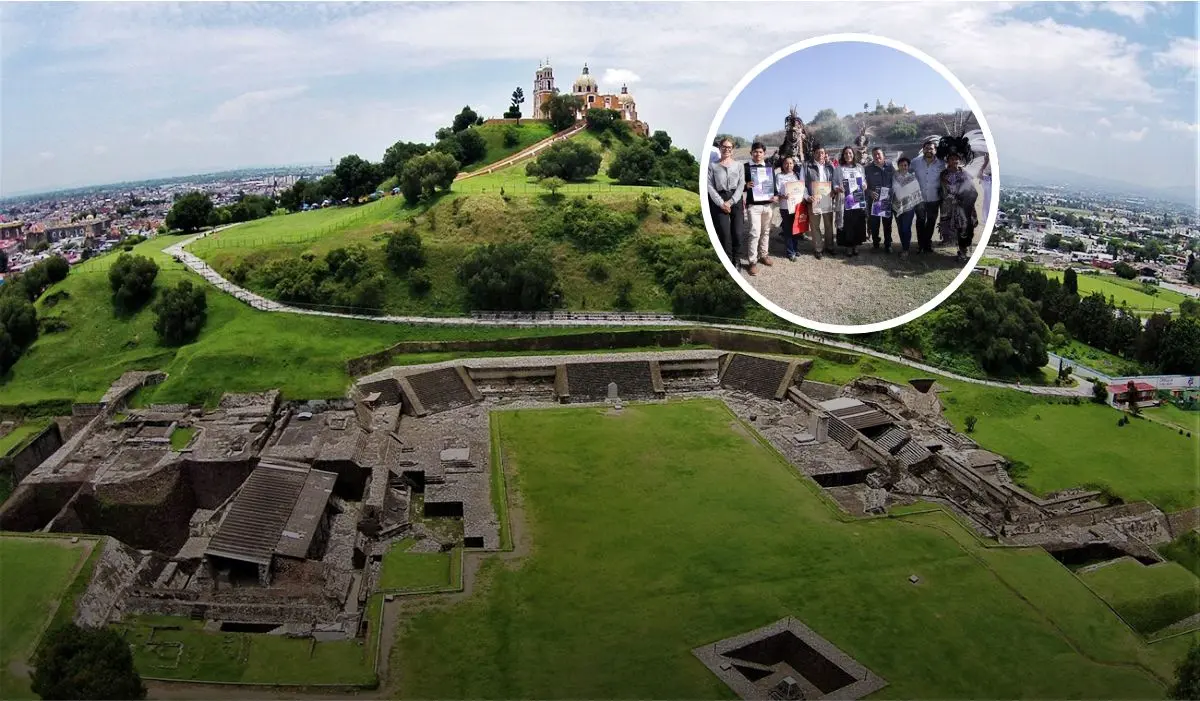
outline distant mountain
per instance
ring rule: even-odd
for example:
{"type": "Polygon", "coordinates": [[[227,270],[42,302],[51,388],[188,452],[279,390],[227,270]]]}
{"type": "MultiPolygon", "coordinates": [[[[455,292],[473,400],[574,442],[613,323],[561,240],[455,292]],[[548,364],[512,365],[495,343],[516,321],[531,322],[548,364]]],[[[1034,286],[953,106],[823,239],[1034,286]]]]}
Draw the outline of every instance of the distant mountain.
{"type": "Polygon", "coordinates": [[[1003,183],[1024,184],[1052,186],[1056,185],[1095,190],[1106,194],[1132,196],[1166,200],[1170,202],[1196,206],[1196,191],[1186,186],[1177,186],[1153,188],[1140,184],[1127,183],[1117,180],[1045,165],[1035,165],[1015,159],[1006,159],[1002,158],[1001,179],[1003,183]]]}

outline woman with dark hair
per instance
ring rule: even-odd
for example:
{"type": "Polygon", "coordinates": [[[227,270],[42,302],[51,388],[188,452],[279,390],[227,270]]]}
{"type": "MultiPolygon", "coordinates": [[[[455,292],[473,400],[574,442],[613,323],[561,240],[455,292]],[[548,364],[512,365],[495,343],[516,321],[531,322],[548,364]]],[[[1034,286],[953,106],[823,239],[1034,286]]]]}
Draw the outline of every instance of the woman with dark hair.
{"type": "Polygon", "coordinates": [[[834,191],[840,201],[840,205],[835,205],[835,214],[840,214],[841,222],[838,226],[838,244],[846,248],[848,256],[858,256],[857,247],[867,239],[866,222],[866,211],[865,174],[863,166],[858,162],[855,149],[848,145],[842,149],[836,170],[837,174],[834,191]]]}
{"type": "MultiPolygon", "coordinates": [[[[912,236],[912,228],[917,208],[923,204],[920,197],[919,184],[914,187],[916,191],[914,196],[902,198],[893,195],[891,202],[900,240],[902,258],[907,258],[912,236]]],[[[893,190],[907,189],[913,189],[916,176],[909,170],[911,161],[908,157],[902,156],[897,160],[897,169],[892,176],[893,190]]]]}
{"type": "Polygon", "coordinates": [[[725,138],[719,142],[720,160],[709,165],[708,188],[710,211],[714,226],[723,249],[731,264],[737,266],[736,252],[741,242],[743,222],[742,213],[742,202],[745,188],[744,171],[743,166],[733,160],[733,143],[731,139],[725,138]]]}
{"type": "Polygon", "coordinates": [[[973,155],[969,141],[964,137],[946,137],[941,140],[938,147],[938,155],[947,165],[940,177],[940,193],[942,200],[940,213],[939,228],[943,241],[948,243],[952,238],[957,241],[958,249],[956,260],[961,263],[966,260],[969,247],[973,240],[977,222],[976,207],[978,192],[975,181],[962,167],[971,161],[973,155]]]}
{"type": "Polygon", "coordinates": [[[805,203],[791,200],[787,194],[787,184],[791,182],[803,182],[803,175],[798,173],[795,168],[795,159],[789,156],[782,159],[779,170],[775,176],[775,187],[778,199],[781,222],[781,233],[785,240],[787,259],[793,262],[797,259],[797,247],[798,239],[802,237],[793,233],[795,215],[798,207],[802,208],[805,203]]]}

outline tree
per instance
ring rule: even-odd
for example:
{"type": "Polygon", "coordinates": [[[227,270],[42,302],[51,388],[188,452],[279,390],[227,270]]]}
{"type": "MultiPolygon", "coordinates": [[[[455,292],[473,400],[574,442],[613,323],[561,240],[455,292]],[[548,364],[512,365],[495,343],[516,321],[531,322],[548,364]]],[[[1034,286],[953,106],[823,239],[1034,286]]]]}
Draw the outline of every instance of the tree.
{"type": "Polygon", "coordinates": [[[1071,294],[1078,294],[1078,281],[1077,274],[1073,268],[1069,268],[1064,272],[1063,287],[1065,291],[1071,294]]]}
{"type": "Polygon", "coordinates": [[[633,215],[619,212],[591,200],[574,198],[565,203],[543,209],[539,214],[537,233],[545,238],[571,241],[582,252],[607,252],[612,251],[636,232],[639,224],[633,215]]]}
{"type": "Polygon", "coordinates": [[[650,143],[656,155],[660,157],[665,156],[671,152],[672,140],[667,131],[656,130],[650,138],[650,143]]]}
{"type": "Polygon", "coordinates": [[[620,113],[616,110],[600,108],[588,109],[585,116],[588,130],[599,133],[611,129],[613,125],[620,121],[620,113]]]}
{"type": "Polygon", "coordinates": [[[829,121],[837,120],[838,116],[835,110],[829,108],[825,108],[817,112],[809,124],[814,124],[829,121]]]}
{"type": "Polygon", "coordinates": [[[1134,279],[1137,275],[1137,271],[1134,267],[1123,261],[1119,261],[1114,266],[1114,272],[1120,277],[1124,279],[1134,279]]]}
{"type": "Polygon", "coordinates": [[[747,296],[732,279],[722,265],[714,259],[693,258],[680,264],[675,283],[671,291],[673,313],[683,316],[702,316],[722,318],[738,318],[744,314],[747,296]]]}
{"type": "Polygon", "coordinates": [[[574,125],[583,106],[581,101],[573,95],[563,93],[554,95],[547,99],[543,106],[553,130],[557,132],[567,129],[574,125]]]}
{"type": "Polygon", "coordinates": [[[1181,316],[1170,321],[1162,338],[1158,360],[1163,373],[1191,375],[1200,374],[1200,318],[1181,316]]]}
{"type": "Polygon", "coordinates": [[[6,252],[0,249],[0,273],[6,273],[8,270],[8,257],[6,252]]]}
{"type": "Polygon", "coordinates": [[[1093,380],[1092,401],[1096,403],[1103,404],[1107,403],[1108,395],[1107,385],[1103,382],[1097,379],[1098,380],[1093,380]]]}
{"type": "Polygon", "coordinates": [[[919,131],[916,123],[909,121],[897,121],[889,131],[889,137],[892,141],[899,142],[904,142],[913,140],[917,138],[919,131]]]}
{"type": "Polygon", "coordinates": [[[452,132],[456,133],[461,132],[474,125],[479,121],[480,116],[467,105],[463,108],[458,115],[455,116],[451,127],[452,132]]]}
{"type": "Polygon", "coordinates": [[[385,151],[380,167],[384,179],[391,177],[399,177],[405,163],[412,158],[428,152],[431,147],[426,144],[413,142],[397,141],[385,151]]]}
{"type": "Polygon", "coordinates": [[[173,346],[185,344],[197,337],[206,320],[207,303],[205,289],[201,286],[193,286],[189,280],[182,280],[176,286],[165,291],[155,305],[156,320],[155,329],[162,343],[173,346]]]}
{"type": "Polygon", "coordinates": [[[116,630],[107,627],[82,628],[69,622],[50,631],[38,649],[34,662],[35,669],[31,677],[31,689],[43,699],[144,699],[147,691],[135,668],[130,646],[116,630]]]}
{"type": "Polygon", "coordinates": [[[1184,316],[1195,317],[1200,317],[1200,301],[1189,298],[1181,301],[1179,307],[1180,314],[1184,316]]]}
{"type": "Polygon", "coordinates": [[[967,433],[973,433],[977,422],[977,417],[973,415],[968,415],[965,420],[966,429],[967,433]]]}
{"type": "Polygon", "coordinates": [[[1011,282],[1005,290],[996,289],[980,278],[972,276],[937,310],[929,315],[933,343],[942,349],[966,351],[989,373],[1002,376],[1034,374],[1048,362],[1046,347],[1050,334],[1036,307],[1023,293],[1019,285],[1011,282]]]}
{"type": "Polygon", "coordinates": [[[448,191],[459,169],[459,163],[451,156],[445,153],[434,151],[412,158],[405,166],[400,179],[400,187],[405,198],[412,204],[423,198],[432,198],[438,190],[448,191]]]}
{"type": "Polygon", "coordinates": [[[545,249],[526,242],[509,242],[478,247],[471,251],[458,270],[459,279],[466,289],[471,308],[475,310],[518,311],[535,311],[552,309],[561,303],[562,295],[553,263],[545,249]]]}
{"type": "Polygon", "coordinates": [[[730,140],[735,149],[744,148],[750,144],[745,138],[728,134],[719,134],[716,140],[718,143],[726,139],[730,140]]]}
{"type": "Polygon", "coordinates": [[[423,297],[427,295],[431,289],[432,285],[431,277],[424,270],[413,270],[408,277],[408,285],[411,294],[417,297],[423,297]]]}
{"type": "Polygon", "coordinates": [[[1176,669],[1176,679],[1168,691],[1168,698],[1179,700],[1195,700],[1200,699],[1200,641],[1193,639],[1184,658],[1180,662],[1176,669]]]}
{"type": "Polygon", "coordinates": [[[518,126],[521,116],[520,106],[525,100],[523,90],[519,85],[512,94],[510,108],[505,114],[505,118],[516,118],[518,126]]]}
{"type": "Polygon", "coordinates": [[[1058,234],[1049,233],[1044,235],[1042,243],[1042,247],[1045,249],[1058,249],[1062,241],[1062,236],[1058,234]]]}
{"type": "Polygon", "coordinates": [[[340,197],[348,197],[354,200],[374,192],[382,179],[379,167],[363,159],[357,155],[353,154],[343,157],[335,168],[333,174],[336,180],[340,197]]]}
{"type": "Polygon", "coordinates": [[[456,134],[454,138],[458,143],[459,147],[458,151],[459,156],[455,158],[459,161],[461,167],[481,160],[487,155],[487,142],[477,129],[469,128],[456,134]]]}
{"type": "Polygon", "coordinates": [[[207,225],[214,206],[210,197],[206,192],[194,191],[183,195],[175,200],[165,219],[165,223],[171,230],[180,230],[186,233],[195,231],[207,225]]]}
{"type": "Polygon", "coordinates": [[[552,198],[557,196],[557,191],[566,185],[565,181],[558,177],[549,177],[541,180],[540,182],[541,186],[548,190],[552,198]]]}
{"type": "Polygon", "coordinates": [[[385,247],[385,256],[389,268],[398,274],[403,274],[415,268],[423,267],[426,262],[426,258],[421,238],[416,231],[407,230],[393,233],[388,237],[385,247]]]}
{"type": "Polygon", "coordinates": [[[569,182],[579,182],[597,174],[602,161],[602,154],[586,142],[574,139],[567,139],[554,144],[544,149],[535,160],[528,163],[525,174],[542,178],[556,177],[569,182]]]}
{"type": "Polygon", "coordinates": [[[1134,381],[1130,380],[1127,384],[1126,389],[1128,407],[1131,414],[1135,416],[1140,415],[1140,410],[1138,402],[1136,385],[1134,381]]]}
{"type": "Polygon", "coordinates": [[[841,147],[851,142],[852,136],[847,126],[839,119],[834,118],[814,123],[808,127],[810,138],[824,146],[833,158],[841,147]]]}
{"type": "Polygon", "coordinates": [[[517,146],[520,142],[520,138],[519,131],[514,127],[510,126],[504,130],[503,137],[503,142],[504,146],[509,148],[517,146]]]}
{"type": "Polygon", "coordinates": [[[623,185],[634,185],[650,183],[656,181],[657,169],[657,160],[653,149],[647,140],[639,139],[633,143],[619,149],[613,157],[607,170],[607,175],[623,185]]]}
{"type": "Polygon", "coordinates": [[[109,271],[109,280],[113,295],[114,305],[119,312],[130,312],[135,311],[148,301],[153,292],[153,287],[158,271],[158,266],[154,261],[144,256],[122,253],[109,271]]]}
{"type": "Polygon", "coordinates": [[[1159,361],[1161,345],[1171,321],[1170,317],[1164,314],[1154,314],[1146,320],[1135,351],[1135,358],[1140,362],[1147,365],[1156,365],[1159,361]]]}
{"type": "Polygon", "coordinates": [[[38,322],[35,306],[24,295],[16,294],[7,294],[0,298],[0,328],[4,329],[10,342],[16,347],[22,349],[26,348],[36,340],[38,332],[38,322]]]}

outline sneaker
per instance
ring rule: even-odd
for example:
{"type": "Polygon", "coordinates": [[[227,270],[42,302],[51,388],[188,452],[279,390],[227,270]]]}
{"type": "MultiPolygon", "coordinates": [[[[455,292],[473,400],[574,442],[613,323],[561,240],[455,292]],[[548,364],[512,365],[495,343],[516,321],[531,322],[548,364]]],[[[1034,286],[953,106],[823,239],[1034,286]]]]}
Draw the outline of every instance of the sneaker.
{"type": "Polygon", "coordinates": [[[814,253],[814,257],[817,259],[822,259],[823,257],[823,253],[818,251],[814,253]]]}
{"type": "Polygon", "coordinates": [[[885,245],[883,249],[884,253],[887,254],[891,254],[892,250],[891,246],[885,245]]]}
{"type": "Polygon", "coordinates": [[[773,262],[771,261],[770,257],[763,257],[760,261],[763,265],[768,266],[772,266],[773,262]]]}
{"type": "Polygon", "coordinates": [[[788,254],[788,258],[789,262],[794,262],[798,259],[797,258],[796,254],[788,254]]]}
{"type": "Polygon", "coordinates": [[[755,277],[758,273],[758,269],[756,264],[751,264],[748,269],[748,274],[755,277]]]}

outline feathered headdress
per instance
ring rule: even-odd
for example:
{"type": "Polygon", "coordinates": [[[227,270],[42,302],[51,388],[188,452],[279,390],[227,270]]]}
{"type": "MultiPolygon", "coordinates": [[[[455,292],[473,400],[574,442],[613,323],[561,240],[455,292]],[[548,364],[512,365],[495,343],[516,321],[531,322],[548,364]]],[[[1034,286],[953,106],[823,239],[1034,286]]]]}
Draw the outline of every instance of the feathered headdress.
{"type": "MultiPolygon", "coordinates": [[[[955,113],[953,127],[943,122],[948,134],[939,140],[936,150],[936,156],[943,161],[950,155],[957,155],[963,165],[969,164],[973,158],[975,153],[972,141],[973,132],[967,132],[965,127],[970,114],[960,110],[955,113]]],[[[979,140],[982,141],[982,132],[979,132],[979,140]]],[[[986,153],[986,143],[983,149],[986,153]]]]}

